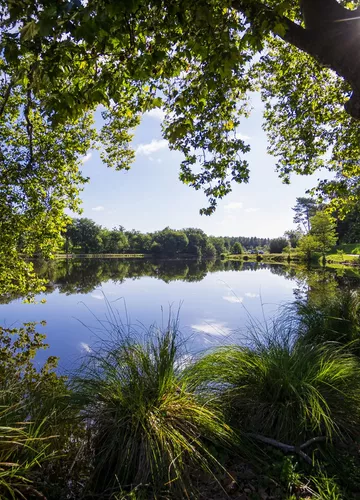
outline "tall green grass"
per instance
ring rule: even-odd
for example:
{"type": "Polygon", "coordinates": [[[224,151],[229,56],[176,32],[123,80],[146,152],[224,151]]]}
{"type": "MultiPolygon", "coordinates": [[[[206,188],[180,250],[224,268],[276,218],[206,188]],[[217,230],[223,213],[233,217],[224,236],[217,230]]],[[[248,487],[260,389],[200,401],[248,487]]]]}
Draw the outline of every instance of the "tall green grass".
{"type": "Polygon", "coordinates": [[[179,344],[176,326],[170,325],[164,331],[153,327],[143,339],[138,332],[119,332],[111,342],[103,344],[88,357],[74,381],[73,387],[91,435],[94,469],[91,486],[97,492],[113,492],[120,488],[129,490],[141,484],[148,489],[145,498],[150,498],[155,492],[180,489],[185,497],[192,488],[195,470],[200,467],[209,472],[218,464],[206,445],[211,442],[227,442],[231,433],[229,428],[223,421],[221,412],[200,399],[190,391],[182,364],[184,354],[179,344]]]}
{"type": "Polygon", "coordinates": [[[331,439],[336,435],[358,435],[360,419],[360,368],[357,358],[334,344],[311,345],[300,341],[293,341],[287,334],[285,339],[278,338],[271,341],[257,342],[253,348],[231,345],[218,348],[204,356],[188,369],[188,374],[198,391],[218,400],[226,412],[231,425],[243,433],[253,433],[296,445],[300,445],[312,437],[322,436],[331,439]]]}
{"type": "Polygon", "coordinates": [[[358,355],[360,354],[360,295],[358,291],[354,290],[346,290],[338,292],[335,296],[320,307],[305,301],[295,303],[295,310],[299,318],[299,334],[307,343],[320,343],[332,341],[345,345],[351,350],[358,355]]]}
{"type": "Polygon", "coordinates": [[[18,408],[14,407],[6,407],[2,406],[0,413],[0,499],[11,499],[44,498],[37,486],[36,481],[40,473],[41,464],[48,460],[50,455],[48,451],[51,436],[45,434],[42,425],[35,425],[30,421],[19,422],[16,418],[18,414],[18,408]]]}

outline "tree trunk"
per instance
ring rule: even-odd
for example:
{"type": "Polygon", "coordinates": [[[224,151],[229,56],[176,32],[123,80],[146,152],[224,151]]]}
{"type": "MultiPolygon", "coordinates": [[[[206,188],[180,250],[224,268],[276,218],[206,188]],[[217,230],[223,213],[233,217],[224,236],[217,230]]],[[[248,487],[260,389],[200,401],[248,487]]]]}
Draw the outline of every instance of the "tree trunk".
{"type": "Polygon", "coordinates": [[[360,119],[360,29],[359,8],[352,11],[343,7],[335,0],[301,0],[301,5],[306,29],[313,41],[313,47],[310,53],[322,64],[331,68],[348,82],[353,91],[351,98],[346,104],[346,109],[348,113],[356,119],[360,119]]]}
{"type": "Polygon", "coordinates": [[[335,0],[299,0],[305,24],[305,28],[285,17],[277,14],[272,8],[268,7],[259,1],[250,3],[244,0],[233,0],[233,7],[245,15],[254,26],[261,25],[262,20],[269,22],[275,27],[280,21],[286,29],[283,39],[314,58],[322,65],[331,68],[349,84],[349,92],[352,88],[352,95],[345,105],[346,110],[353,118],[360,119],[360,7],[355,10],[350,10],[343,7],[335,0]]]}

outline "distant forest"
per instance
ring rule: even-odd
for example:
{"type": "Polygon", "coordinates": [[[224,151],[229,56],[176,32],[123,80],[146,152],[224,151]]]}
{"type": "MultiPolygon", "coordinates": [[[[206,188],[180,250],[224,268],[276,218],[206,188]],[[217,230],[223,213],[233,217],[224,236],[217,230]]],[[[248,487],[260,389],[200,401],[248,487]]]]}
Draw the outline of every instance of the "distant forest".
{"type": "Polygon", "coordinates": [[[226,252],[240,253],[251,250],[263,249],[269,245],[271,239],[255,237],[224,237],[208,236],[201,229],[193,228],[188,228],[180,230],[175,230],[168,227],[162,230],[151,233],[144,233],[134,230],[128,231],[124,227],[119,226],[110,230],[99,225],[87,218],[74,219],[64,235],[64,250],[68,253],[109,253],[113,254],[120,253],[131,253],[173,256],[188,255],[199,257],[212,258],[226,252]]]}

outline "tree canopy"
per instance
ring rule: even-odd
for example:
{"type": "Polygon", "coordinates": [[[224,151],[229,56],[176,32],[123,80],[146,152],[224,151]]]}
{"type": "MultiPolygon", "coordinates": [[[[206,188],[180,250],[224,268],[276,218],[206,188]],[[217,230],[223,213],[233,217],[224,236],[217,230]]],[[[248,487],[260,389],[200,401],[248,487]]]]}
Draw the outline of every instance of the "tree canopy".
{"type": "Polygon", "coordinates": [[[318,248],[322,253],[323,257],[325,258],[325,253],[335,246],[338,238],[336,231],[336,225],[334,219],[325,212],[319,210],[311,219],[311,233],[315,238],[318,243],[318,248]]]}
{"type": "Polygon", "coordinates": [[[315,199],[307,197],[298,197],[296,200],[296,205],[292,209],[294,212],[293,222],[298,225],[299,230],[308,233],[311,228],[311,219],[321,207],[316,201],[315,199]]]}
{"type": "Polygon", "coordinates": [[[270,240],[269,249],[270,247],[270,253],[280,253],[286,248],[290,245],[289,244],[288,240],[284,237],[278,237],[280,238],[275,238],[270,240]]]}
{"type": "Polygon", "coordinates": [[[232,183],[248,182],[250,173],[247,157],[250,147],[238,130],[251,111],[250,96],[259,89],[265,105],[264,126],[269,138],[269,152],[275,156],[278,172],[286,183],[292,174],[309,174],[324,166],[336,176],[319,184],[318,193],[338,208],[340,200],[355,201],[359,190],[360,131],[359,54],[360,41],[359,1],[315,0],[166,0],[58,0],[0,0],[0,152],[2,189],[0,194],[2,262],[9,261],[23,235],[29,242],[29,254],[34,243],[46,254],[56,246],[56,237],[66,224],[65,208],[78,208],[78,192],[84,180],[79,172],[81,158],[89,148],[101,144],[102,161],[117,169],[128,169],[135,156],[131,146],[133,131],[146,111],[161,107],[167,112],[162,131],[171,148],[185,155],[180,168],[180,180],[198,190],[203,189],[210,203],[201,213],[212,214],[218,200],[231,191],[232,183]],[[104,124],[99,132],[92,128],[92,114],[101,105],[104,124]]]}

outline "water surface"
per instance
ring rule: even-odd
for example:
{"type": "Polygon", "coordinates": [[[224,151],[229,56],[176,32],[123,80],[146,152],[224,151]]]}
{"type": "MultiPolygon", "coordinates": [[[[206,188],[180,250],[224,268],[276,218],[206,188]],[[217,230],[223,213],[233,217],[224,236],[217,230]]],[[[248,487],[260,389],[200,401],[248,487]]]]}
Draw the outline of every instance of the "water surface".
{"type": "Polygon", "coordinates": [[[47,325],[38,329],[46,333],[50,349],[45,353],[61,357],[61,367],[70,368],[96,341],[98,335],[102,335],[97,319],[105,320],[108,313],[107,301],[124,323],[145,325],[166,323],[170,308],[175,315],[180,308],[180,329],[188,340],[190,349],[196,351],[220,343],[227,335],[235,335],[239,342],[246,333],[246,326],[251,321],[268,322],[277,312],[280,306],[305,296],[318,303],[325,301],[341,286],[358,287],[360,282],[354,271],[338,273],[328,269],[307,270],[302,268],[239,262],[152,261],[109,259],[76,260],[51,262],[36,262],[37,273],[48,280],[47,292],[36,297],[38,304],[25,304],[20,296],[8,298],[0,306],[0,321],[2,325],[17,327],[25,322],[46,320],[47,325]],[[46,299],[46,304],[38,303],[42,298],[46,299]]]}

